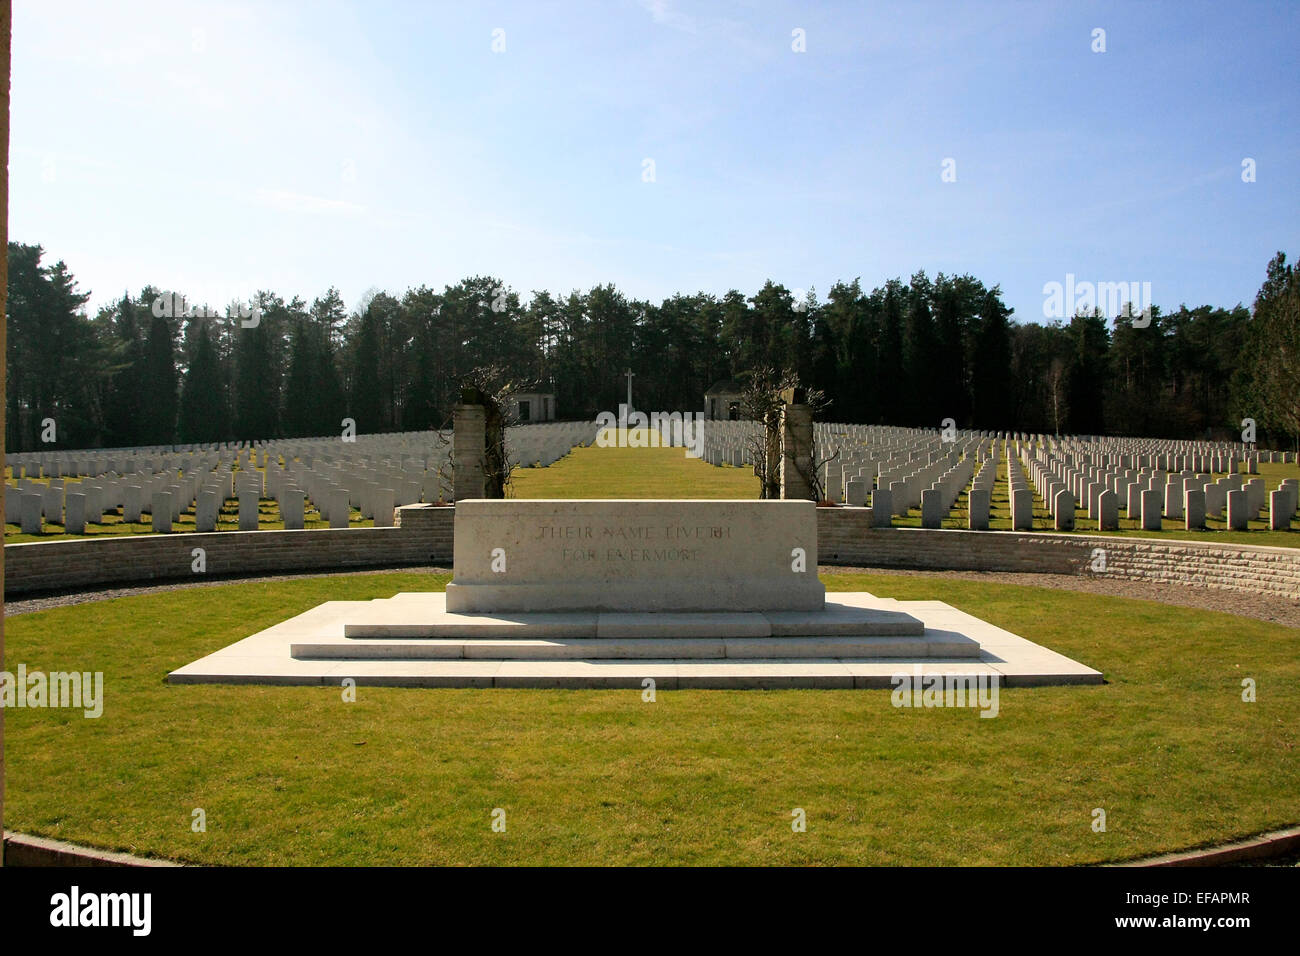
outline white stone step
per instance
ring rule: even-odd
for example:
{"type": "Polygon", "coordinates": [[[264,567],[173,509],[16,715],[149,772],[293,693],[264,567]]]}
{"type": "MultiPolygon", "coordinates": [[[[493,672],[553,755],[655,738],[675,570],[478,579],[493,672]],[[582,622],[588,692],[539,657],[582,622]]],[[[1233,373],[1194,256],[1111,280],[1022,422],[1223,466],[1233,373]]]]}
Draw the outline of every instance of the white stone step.
{"type": "Polygon", "coordinates": [[[923,635],[924,627],[920,620],[899,610],[830,601],[817,611],[719,612],[621,612],[459,613],[447,611],[442,595],[430,593],[419,597],[402,596],[370,602],[344,624],[344,635],[351,638],[526,639],[572,638],[729,638],[923,635]]]}
{"type": "Polygon", "coordinates": [[[290,647],[291,657],[301,660],[433,660],[475,659],[492,660],[732,659],[758,660],[765,659],[969,659],[979,657],[979,643],[949,631],[929,634],[876,637],[846,636],[729,638],[686,637],[678,638],[516,639],[482,640],[326,638],[294,641],[290,647]]]}
{"type": "MultiPolygon", "coordinates": [[[[643,690],[647,679],[653,680],[657,690],[690,689],[890,689],[897,674],[914,672],[914,664],[891,661],[818,660],[708,661],[670,659],[637,661],[347,661],[291,662],[294,666],[229,662],[219,673],[173,672],[168,679],[170,683],[264,684],[339,687],[346,678],[361,686],[425,688],[542,688],[643,690]]],[[[1066,661],[1063,666],[1038,667],[1032,676],[1008,675],[999,664],[980,660],[953,662],[928,662],[920,664],[923,673],[997,676],[1001,687],[1032,686],[1046,684],[1100,684],[1101,674],[1066,661]]]]}
{"type": "Polygon", "coordinates": [[[504,621],[504,633],[474,638],[346,638],[343,627],[356,622],[427,620],[446,610],[442,593],[427,592],[378,601],[334,601],[323,604],[175,670],[167,676],[170,683],[264,684],[339,687],[344,679],[371,686],[418,687],[639,688],[648,677],[661,689],[890,688],[892,676],[919,668],[926,673],[997,674],[1002,687],[1102,683],[1102,673],[939,601],[884,601],[864,592],[832,592],[833,602],[858,609],[904,610],[924,626],[922,635],[890,635],[851,642],[857,635],[821,635],[821,650],[846,656],[818,657],[819,638],[604,638],[561,635],[522,638],[519,621],[504,621]],[[357,646],[377,648],[370,659],[294,656],[325,644],[344,648],[323,654],[355,654],[357,646]],[[978,657],[933,656],[959,652],[962,639],[978,646],[978,657]],[[878,655],[908,641],[912,653],[897,658],[878,655]],[[597,657],[600,653],[644,655],[652,644],[660,657],[597,657]],[[873,647],[873,656],[847,656],[857,645],[873,647]],[[719,645],[726,657],[682,656],[716,652],[719,645]],[[513,659],[473,656],[509,652],[513,659]],[[750,648],[753,653],[781,656],[739,657],[750,648]],[[783,653],[793,645],[800,655],[783,653]]]}

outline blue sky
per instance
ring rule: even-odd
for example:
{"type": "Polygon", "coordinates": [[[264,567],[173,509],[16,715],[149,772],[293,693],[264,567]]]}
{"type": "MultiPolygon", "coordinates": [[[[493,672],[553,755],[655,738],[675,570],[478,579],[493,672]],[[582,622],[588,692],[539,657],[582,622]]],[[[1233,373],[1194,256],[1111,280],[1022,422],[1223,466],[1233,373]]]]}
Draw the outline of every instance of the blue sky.
{"type": "Polygon", "coordinates": [[[335,284],[351,307],[371,288],[441,287],[470,274],[494,274],[523,294],[613,282],[629,295],[659,300],[676,291],[755,292],[766,278],[825,296],[833,281],[861,276],[865,288],[915,271],[969,273],[1002,288],[1019,321],[1042,321],[1045,282],[1149,281],[1157,306],[1251,303],[1274,251],[1300,257],[1300,3],[797,3],[618,0],[590,3],[75,3],[17,0],[14,15],[9,236],[64,259],[97,305],[152,283],[216,305],[263,288],[311,299],[335,284]],[[1244,158],[1256,160],[1256,182],[1241,181],[1244,158]],[[1094,28],[1105,29],[1105,53],[1092,52],[1094,28]],[[940,179],[947,158],[955,161],[956,182],[940,179]],[[807,52],[794,52],[792,31],[803,30],[807,52]]]}

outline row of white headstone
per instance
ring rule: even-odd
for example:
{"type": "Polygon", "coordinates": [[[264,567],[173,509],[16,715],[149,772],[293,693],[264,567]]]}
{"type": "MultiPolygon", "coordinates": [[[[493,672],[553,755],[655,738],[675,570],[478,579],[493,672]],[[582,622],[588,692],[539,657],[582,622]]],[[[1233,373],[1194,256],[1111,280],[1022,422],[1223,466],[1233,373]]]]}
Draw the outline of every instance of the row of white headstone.
{"type": "MultiPolygon", "coordinates": [[[[1263,478],[1246,478],[1236,470],[1239,460],[1231,455],[1185,455],[1162,452],[1129,456],[1077,448],[1068,453],[1060,446],[1040,445],[1024,449],[1025,464],[1034,476],[1034,483],[1059,529],[1072,529],[1076,505],[1086,502],[1090,519],[1098,522],[1099,530],[1117,530],[1120,509],[1144,530],[1161,530],[1164,520],[1181,520],[1186,530],[1204,530],[1207,516],[1225,519],[1229,530],[1244,530],[1268,508],[1270,530],[1287,530],[1296,514],[1300,490],[1300,479],[1283,479],[1271,493],[1263,478]],[[1204,465],[1208,469],[1199,473],[1189,466],[1176,471],[1160,469],[1159,465],[1204,465]],[[1216,479],[1211,471],[1229,471],[1216,479]]],[[[1250,459],[1243,459],[1248,474],[1251,465],[1250,459]]]]}
{"type": "MultiPolygon", "coordinates": [[[[215,531],[226,500],[237,500],[239,530],[257,529],[263,500],[276,500],[285,529],[303,529],[309,502],[332,527],[348,527],[354,510],[380,527],[393,525],[395,508],[409,503],[451,501],[453,442],[450,435],[422,432],[357,437],[356,442],[339,439],[302,439],[228,446],[131,449],[81,452],[35,453],[14,457],[14,477],[6,489],[6,522],[20,525],[24,533],[42,534],[44,522],[62,525],[66,533],[82,534],[87,524],[103,524],[105,512],[120,514],[122,522],[139,523],[147,513],[154,531],[168,532],[181,515],[194,510],[196,532],[215,531]],[[46,481],[33,480],[44,473],[46,481]]],[[[594,441],[594,422],[568,422],[507,428],[507,454],[515,463],[546,466],[568,453],[574,445],[594,441]]]]}
{"type": "MultiPolygon", "coordinates": [[[[1012,527],[1018,530],[1033,529],[1034,491],[1038,491],[1057,530],[1073,529],[1077,505],[1087,500],[1090,517],[1104,530],[1117,529],[1120,509],[1147,530],[1159,529],[1161,518],[1185,519],[1187,527],[1205,528],[1205,515],[1220,517],[1226,510],[1228,527],[1244,529],[1267,506],[1271,528],[1288,528],[1297,511],[1296,479],[1287,479],[1270,493],[1261,478],[1244,482],[1237,469],[1257,475],[1259,462],[1294,463],[1292,452],[1263,451],[1239,444],[1082,436],[1055,437],[973,431],[956,431],[816,423],[814,429],[823,489],[828,500],[852,506],[865,506],[869,495],[877,527],[919,508],[923,527],[939,527],[969,483],[968,527],[987,530],[1000,442],[1006,439],[1013,451],[1008,460],[1012,527]],[[1211,473],[1231,473],[1215,481],[1211,473]],[[1102,495],[1109,483],[1111,497],[1102,495]],[[1186,493],[1195,491],[1188,506],[1186,493]]],[[[714,464],[750,465],[760,430],[758,422],[707,422],[704,458],[714,464]]]]}

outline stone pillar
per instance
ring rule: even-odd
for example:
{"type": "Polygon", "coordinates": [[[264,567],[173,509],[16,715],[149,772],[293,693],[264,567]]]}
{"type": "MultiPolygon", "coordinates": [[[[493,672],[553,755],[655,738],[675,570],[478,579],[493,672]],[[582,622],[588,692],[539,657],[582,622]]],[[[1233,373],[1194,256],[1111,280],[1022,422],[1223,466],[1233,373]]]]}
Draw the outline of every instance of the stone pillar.
{"type": "Polygon", "coordinates": [[[486,430],[486,409],[482,404],[463,403],[453,406],[453,444],[454,450],[453,501],[488,497],[485,466],[486,430]]]}
{"type": "Polygon", "coordinates": [[[811,409],[803,401],[803,389],[793,389],[786,393],[787,400],[782,410],[781,435],[781,447],[782,451],[780,473],[781,499],[815,499],[811,481],[813,473],[812,449],[813,433],[811,409]]]}

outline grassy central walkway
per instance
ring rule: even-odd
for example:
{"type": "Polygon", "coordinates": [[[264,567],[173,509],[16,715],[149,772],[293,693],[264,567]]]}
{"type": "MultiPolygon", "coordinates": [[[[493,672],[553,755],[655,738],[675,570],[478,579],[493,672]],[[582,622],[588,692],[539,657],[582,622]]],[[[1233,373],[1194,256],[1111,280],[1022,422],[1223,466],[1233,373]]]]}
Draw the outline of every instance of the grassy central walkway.
{"type": "Polygon", "coordinates": [[[750,468],[715,467],[699,459],[688,458],[684,448],[591,447],[575,447],[569,454],[546,468],[520,468],[512,473],[512,494],[519,498],[662,498],[757,499],[760,482],[750,468]]]}
{"type": "Polygon", "coordinates": [[[348,704],[338,688],[170,686],[162,678],[171,669],[329,599],[366,599],[445,586],[445,577],[396,573],[195,588],[52,609],[7,620],[8,668],[104,671],[106,701],[101,719],[84,719],[79,711],[18,709],[7,711],[7,822],[12,829],[145,854],[213,864],[1055,864],[1112,861],[1237,837],[1300,821],[1300,659],[1297,630],[1216,613],[1088,594],[930,578],[835,574],[827,586],[895,597],[941,599],[1104,671],[1106,686],[1004,689],[997,719],[981,719],[975,710],[904,710],[891,707],[889,691],[661,691],[651,704],[638,691],[436,690],[362,687],[348,704]],[[1258,703],[1241,702],[1244,677],[1257,681],[1258,703]],[[791,832],[792,809],[807,811],[807,833],[791,832]],[[1108,832],[1092,832],[1092,811],[1106,810],[1108,832]],[[506,810],[507,832],[491,831],[493,809],[506,810]],[[206,812],[207,833],[190,830],[195,808],[206,812]]]}

